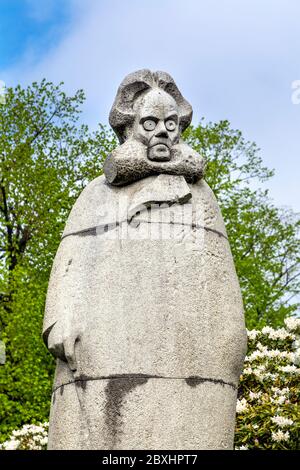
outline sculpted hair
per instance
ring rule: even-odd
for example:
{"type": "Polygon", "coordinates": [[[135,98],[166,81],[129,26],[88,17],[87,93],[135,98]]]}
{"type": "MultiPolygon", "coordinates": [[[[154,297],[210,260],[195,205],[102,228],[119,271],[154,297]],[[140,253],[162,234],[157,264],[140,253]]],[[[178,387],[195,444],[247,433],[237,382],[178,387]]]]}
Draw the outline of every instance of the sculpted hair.
{"type": "Polygon", "coordinates": [[[175,99],[179,109],[179,124],[182,133],[188,127],[192,119],[192,106],[184,99],[172,77],[168,74],[162,71],[152,72],[146,68],[127,75],[121,83],[118,89],[117,94],[110,112],[109,119],[109,123],[118,137],[121,144],[126,140],[126,128],[133,123],[136,113],[134,109],[134,104],[138,98],[149,90],[158,87],[165,91],[175,99]]]}

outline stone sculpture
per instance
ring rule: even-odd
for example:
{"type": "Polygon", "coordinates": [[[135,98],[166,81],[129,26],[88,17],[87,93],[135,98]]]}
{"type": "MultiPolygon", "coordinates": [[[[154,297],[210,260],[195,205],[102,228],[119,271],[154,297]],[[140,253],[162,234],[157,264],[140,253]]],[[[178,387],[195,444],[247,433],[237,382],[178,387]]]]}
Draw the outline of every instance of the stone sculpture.
{"type": "Polygon", "coordinates": [[[246,350],[246,335],[241,294],[223,220],[215,197],[203,178],[204,164],[202,157],[181,140],[181,134],[191,122],[192,108],[181,94],[172,78],[166,73],[141,70],[127,76],[120,86],[110,114],[110,123],[122,144],[107,157],[104,167],[104,174],[88,184],[73,207],[66,225],[51,273],[47,298],[43,334],[45,343],[57,360],[50,416],[49,449],[233,449],[237,388],[246,350]]]}

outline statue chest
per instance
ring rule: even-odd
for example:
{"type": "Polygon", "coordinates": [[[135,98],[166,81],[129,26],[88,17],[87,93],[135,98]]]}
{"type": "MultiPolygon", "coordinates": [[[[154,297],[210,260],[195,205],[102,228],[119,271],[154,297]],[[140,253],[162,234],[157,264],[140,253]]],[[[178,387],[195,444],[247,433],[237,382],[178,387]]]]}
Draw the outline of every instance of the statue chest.
{"type": "Polygon", "coordinates": [[[66,309],[73,312],[85,324],[85,331],[78,346],[79,370],[92,377],[126,373],[161,375],[168,377],[202,375],[221,376],[234,383],[236,379],[235,357],[245,345],[240,343],[240,333],[244,331],[243,310],[239,287],[226,234],[205,224],[205,217],[200,217],[193,204],[189,203],[157,206],[136,213],[131,219],[112,224],[104,224],[74,235],[66,236],[62,242],[65,252],[65,260],[70,256],[72,260],[65,278],[65,290],[68,294],[66,309]],[[211,344],[221,344],[223,348],[212,348],[211,344]],[[224,359],[224,350],[228,351],[224,359]]]}

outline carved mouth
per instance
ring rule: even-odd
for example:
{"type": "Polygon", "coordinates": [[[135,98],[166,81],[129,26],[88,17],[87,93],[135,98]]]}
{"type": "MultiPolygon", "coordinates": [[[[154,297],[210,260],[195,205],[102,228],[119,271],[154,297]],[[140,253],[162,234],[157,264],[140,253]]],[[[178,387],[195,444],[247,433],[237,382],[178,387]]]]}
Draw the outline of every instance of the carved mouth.
{"type": "Polygon", "coordinates": [[[151,160],[158,161],[169,161],[170,159],[170,150],[168,146],[162,143],[159,143],[149,148],[148,154],[148,158],[151,160]]]}

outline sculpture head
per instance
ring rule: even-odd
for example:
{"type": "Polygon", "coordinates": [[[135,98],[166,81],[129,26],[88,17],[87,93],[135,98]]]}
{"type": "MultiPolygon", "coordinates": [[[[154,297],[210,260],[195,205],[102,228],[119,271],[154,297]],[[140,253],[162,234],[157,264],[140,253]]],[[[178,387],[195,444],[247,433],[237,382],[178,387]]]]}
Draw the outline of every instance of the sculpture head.
{"type": "Polygon", "coordinates": [[[180,135],[191,122],[192,114],[192,109],[189,103],[184,99],[171,76],[164,72],[152,72],[148,70],[142,70],[130,74],[122,81],[110,113],[109,121],[122,144],[129,138],[133,138],[143,143],[147,148],[147,155],[150,160],[161,161],[168,161],[171,157],[171,147],[179,142],[180,135]]]}
{"type": "Polygon", "coordinates": [[[173,145],[179,142],[180,133],[179,122],[179,113],[178,106],[173,97],[164,91],[158,88],[154,88],[146,93],[142,98],[138,98],[134,106],[137,110],[136,116],[134,121],[132,133],[133,137],[145,144],[148,150],[147,155],[150,160],[161,161],[168,161],[171,157],[171,149],[173,145]]]}
{"type": "Polygon", "coordinates": [[[190,124],[192,117],[192,107],[183,97],[171,76],[164,72],[155,72],[145,69],[130,74],[123,80],[119,88],[109,116],[109,121],[119,140],[121,145],[113,150],[107,157],[104,163],[103,170],[108,183],[117,186],[125,185],[153,175],[166,174],[184,176],[187,182],[194,183],[203,177],[205,165],[204,159],[180,138],[181,134],[190,124]]]}

